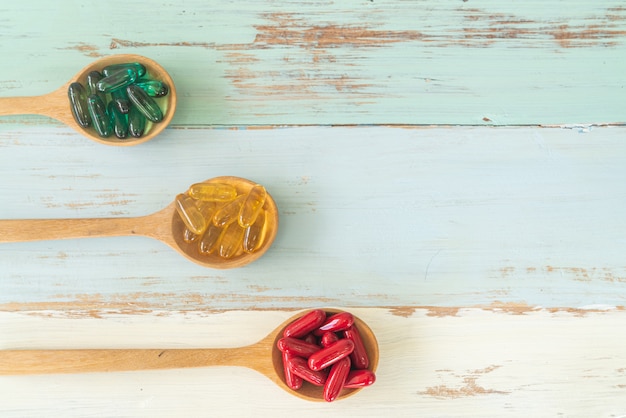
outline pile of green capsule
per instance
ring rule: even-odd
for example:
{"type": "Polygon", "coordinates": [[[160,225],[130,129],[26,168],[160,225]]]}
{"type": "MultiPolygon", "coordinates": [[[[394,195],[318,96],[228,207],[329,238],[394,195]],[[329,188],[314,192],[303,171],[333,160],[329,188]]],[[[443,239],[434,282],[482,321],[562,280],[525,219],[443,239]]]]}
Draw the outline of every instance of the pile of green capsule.
{"type": "Polygon", "coordinates": [[[158,123],[163,120],[163,113],[155,99],[166,96],[170,90],[167,84],[159,80],[152,79],[147,76],[145,66],[139,63],[111,64],[100,71],[93,71],[87,74],[85,84],[74,82],[69,85],[68,95],[73,116],[79,126],[86,128],[93,127],[100,137],[107,138],[114,134],[118,139],[124,139],[130,136],[137,138],[143,136],[146,131],[147,122],[158,123]]]}

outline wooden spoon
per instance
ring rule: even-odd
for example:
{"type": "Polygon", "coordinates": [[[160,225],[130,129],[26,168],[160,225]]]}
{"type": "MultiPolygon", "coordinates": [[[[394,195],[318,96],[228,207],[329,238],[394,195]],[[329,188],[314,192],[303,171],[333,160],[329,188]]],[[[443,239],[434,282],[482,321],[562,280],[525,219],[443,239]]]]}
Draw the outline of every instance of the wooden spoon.
{"type": "MultiPolygon", "coordinates": [[[[197,245],[185,242],[183,236],[185,225],[176,210],[173,202],[161,210],[150,215],[138,217],[63,219],[0,220],[0,243],[96,237],[143,235],[162,241],[192,261],[204,266],[219,269],[226,269],[240,267],[255,261],[267,251],[273,242],[278,228],[278,209],[273,199],[268,192],[264,205],[266,213],[266,224],[263,241],[259,249],[251,253],[244,252],[229,258],[223,258],[215,253],[207,255],[200,253],[197,245]]],[[[230,184],[236,187],[239,194],[248,192],[256,183],[246,179],[230,176],[224,176],[211,179],[205,181],[230,184]]]]}
{"type": "Polygon", "coordinates": [[[58,89],[50,93],[38,96],[14,97],[0,97],[0,116],[7,115],[16,115],[35,114],[47,116],[58,120],[66,124],[90,139],[103,144],[121,146],[136,145],[147,141],[153,138],[165,129],[174,116],[177,102],[177,94],[172,78],[159,64],[149,58],[132,54],[119,54],[105,57],[95,61],[84,68],[65,84],[58,89]],[[164,114],[163,120],[158,123],[147,122],[145,134],[141,137],[137,138],[130,136],[126,139],[119,139],[113,135],[107,138],[100,137],[92,127],[84,128],[77,124],[71,112],[68,94],[68,87],[72,82],[79,81],[84,85],[88,73],[95,70],[100,71],[109,64],[138,62],[144,65],[150,78],[165,82],[169,88],[169,92],[164,98],[156,99],[164,114]]]}
{"type": "MultiPolygon", "coordinates": [[[[281,324],[260,341],[244,347],[212,349],[71,349],[48,350],[44,349],[20,350],[0,350],[0,375],[66,374],[100,372],[134,371],[216,366],[236,366],[250,368],[266,376],[280,387],[294,395],[310,401],[324,401],[323,388],[306,383],[297,391],[288,387],[285,381],[281,350],[277,350],[276,343],[283,335],[283,328],[309,311],[298,313],[281,324]]],[[[368,369],[375,373],[378,364],[379,356],[378,344],[373,332],[363,321],[355,316],[355,323],[361,335],[370,363],[368,369]]],[[[363,388],[354,389],[344,388],[337,399],[342,399],[354,394],[363,388]]],[[[323,309],[329,314],[340,312],[336,309],[323,309]]]]}

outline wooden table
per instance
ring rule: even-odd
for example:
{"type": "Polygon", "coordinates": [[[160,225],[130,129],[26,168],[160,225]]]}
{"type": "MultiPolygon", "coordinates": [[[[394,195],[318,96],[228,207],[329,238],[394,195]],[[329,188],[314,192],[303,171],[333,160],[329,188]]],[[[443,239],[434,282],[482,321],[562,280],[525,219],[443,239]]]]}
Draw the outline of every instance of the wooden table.
{"type": "Polygon", "coordinates": [[[622,0],[434,1],[304,1],[68,2],[24,1],[0,5],[0,97],[38,95],[59,87],[85,65],[102,56],[121,53],[140,54],[160,62],[175,79],[180,101],[172,124],[155,140],[133,147],[112,147],[92,142],[58,122],[39,116],[0,116],[0,219],[140,216],[161,209],[194,182],[228,174],[265,184],[280,208],[280,229],[274,245],[260,260],[237,270],[211,270],[189,262],[160,242],[141,236],[0,244],[0,348],[233,347],[255,342],[295,311],[319,306],[349,309],[371,325],[379,340],[381,354],[377,383],[353,397],[330,404],[306,402],[288,394],[251,369],[226,367],[162,371],[0,377],[0,413],[3,417],[270,416],[274,417],[355,416],[521,416],[614,417],[626,415],[626,215],[626,112],[626,6],[622,0]]]}

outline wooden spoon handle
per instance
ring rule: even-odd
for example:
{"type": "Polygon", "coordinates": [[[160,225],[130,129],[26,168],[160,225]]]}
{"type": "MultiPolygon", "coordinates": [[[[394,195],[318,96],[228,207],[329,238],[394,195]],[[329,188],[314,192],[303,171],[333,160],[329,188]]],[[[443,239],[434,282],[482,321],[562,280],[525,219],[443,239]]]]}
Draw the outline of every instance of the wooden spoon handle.
{"type": "Polygon", "coordinates": [[[255,367],[249,364],[253,358],[247,349],[255,346],[227,349],[80,349],[58,350],[0,350],[0,375],[52,374],[149,370],[214,366],[234,366],[255,367]]]}
{"type": "Polygon", "coordinates": [[[23,115],[34,114],[48,116],[66,123],[73,123],[69,101],[67,94],[67,85],[61,88],[48,94],[36,96],[12,97],[0,97],[0,116],[11,115],[23,115]]]}
{"type": "Polygon", "coordinates": [[[144,235],[144,226],[140,218],[85,218],[83,219],[38,219],[16,220],[0,220],[0,242],[18,242],[48,240],[93,237],[101,237],[127,235],[144,235]]]}

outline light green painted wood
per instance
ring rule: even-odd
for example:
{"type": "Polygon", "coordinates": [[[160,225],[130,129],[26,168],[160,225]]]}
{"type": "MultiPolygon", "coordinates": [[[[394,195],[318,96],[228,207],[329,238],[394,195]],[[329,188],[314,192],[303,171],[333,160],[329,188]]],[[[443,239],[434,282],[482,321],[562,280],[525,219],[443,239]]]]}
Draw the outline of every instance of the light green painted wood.
{"type": "MultiPolygon", "coordinates": [[[[146,55],[161,62],[175,78],[181,97],[175,125],[350,124],[521,124],[624,123],[626,102],[624,83],[626,71],[626,8],[621,0],[440,1],[236,1],[136,2],[129,13],[127,1],[87,2],[46,2],[27,0],[0,5],[0,54],[4,57],[0,72],[0,96],[42,94],[57,87],[96,56],[126,52],[146,55]]],[[[39,118],[0,118],[0,123],[50,123],[39,118]]]]}

